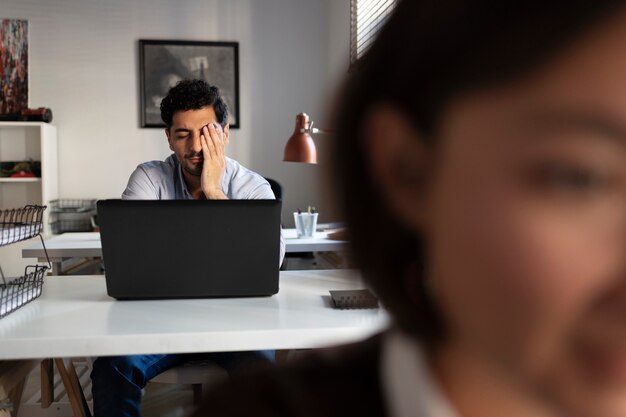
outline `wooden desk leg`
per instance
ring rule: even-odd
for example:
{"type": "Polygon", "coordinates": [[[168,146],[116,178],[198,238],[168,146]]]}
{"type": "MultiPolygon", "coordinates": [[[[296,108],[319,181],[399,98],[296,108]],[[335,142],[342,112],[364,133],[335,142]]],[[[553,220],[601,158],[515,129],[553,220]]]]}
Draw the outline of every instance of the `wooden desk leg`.
{"type": "Polygon", "coordinates": [[[0,417],[5,417],[16,416],[19,407],[26,378],[30,372],[40,362],[35,360],[21,360],[17,361],[0,361],[0,406],[8,404],[12,406],[13,413],[7,409],[0,407],[0,417]]]}
{"type": "Polygon", "coordinates": [[[74,366],[70,359],[55,358],[54,361],[59,371],[75,417],[91,417],[91,413],[88,406],[74,366]]]}
{"type": "Polygon", "coordinates": [[[54,400],[54,364],[52,359],[46,359],[41,362],[40,368],[41,378],[41,408],[49,408],[54,400]]]}
{"type": "Polygon", "coordinates": [[[26,377],[16,384],[8,394],[8,402],[9,408],[4,408],[0,409],[0,417],[17,417],[26,380],[26,377]]]}
{"type": "Polygon", "coordinates": [[[24,386],[25,386],[26,378],[23,378],[12,390],[9,394],[10,401],[13,406],[11,413],[11,417],[17,417],[22,397],[24,386]]]}

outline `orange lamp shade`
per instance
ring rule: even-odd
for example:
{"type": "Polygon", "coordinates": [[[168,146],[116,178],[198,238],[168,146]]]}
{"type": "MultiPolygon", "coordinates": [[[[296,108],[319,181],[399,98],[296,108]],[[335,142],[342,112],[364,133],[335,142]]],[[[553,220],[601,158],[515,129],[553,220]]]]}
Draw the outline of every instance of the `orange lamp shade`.
{"type": "Polygon", "coordinates": [[[315,164],[317,163],[317,157],[315,144],[309,132],[309,116],[305,113],[301,113],[296,116],[296,122],[294,131],[285,146],[284,153],[284,161],[304,163],[315,164]]]}

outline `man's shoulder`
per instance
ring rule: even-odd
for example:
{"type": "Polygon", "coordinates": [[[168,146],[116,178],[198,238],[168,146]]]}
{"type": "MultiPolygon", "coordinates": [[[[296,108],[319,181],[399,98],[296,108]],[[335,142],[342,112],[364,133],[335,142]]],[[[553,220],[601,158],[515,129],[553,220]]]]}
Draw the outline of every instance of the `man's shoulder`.
{"type": "Polygon", "coordinates": [[[227,171],[231,178],[244,177],[248,176],[257,178],[264,179],[261,175],[254,171],[246,167],[236,160],[228,157],[225,157],[226,161],[227,171]]]}
{"type": "Polygon", "coordinates": [[[130,177],[126,188],[122,194],[122,199],[172,199],[176,194],[174,176],[175,178],[177,167],[177,161],[171,156],[163,161],[150,161],[139,164],[130,177]]]}
{"type": "Polygon", "coordinates": [[[224,190],[228,190],[227,195],[232,199],[270,199],[274,197],[268,182],[263,176],[244,166],[236,160],[230,158],[226,158],[226,168],[222,185],[224,190]]]}
{"type": "Polygon", "coordinates": [[[196,416],[200,416],[203,412],[218,411],[216,415],[241,416],[254,414],[258,416],[295,416],[299,417],[359,415],[366,416],[384,416],[384,402],[380,382],[380,365],[381,337],[377,336],[363,342],[338,348],[322,349],[298,359],[287,365],[233,376],[227,383],[209,392],[196,416]],[[237,398],[246,398],[246,401],[236,401],[237,398]]]}

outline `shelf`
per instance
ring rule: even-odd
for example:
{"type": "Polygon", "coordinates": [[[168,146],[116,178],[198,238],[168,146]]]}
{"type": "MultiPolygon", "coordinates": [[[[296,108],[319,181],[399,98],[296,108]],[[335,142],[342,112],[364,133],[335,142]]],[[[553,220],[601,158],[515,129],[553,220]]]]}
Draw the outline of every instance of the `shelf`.
{"type": "Polygon", "coordinates": [[[38,122],[30,121],[32,122],[18,121],[2,121],[4,122],[0,122],[0,127],[39,127],[43,125],[50,125],[49,123],[43,122],[38,122]]]}
{"type": "Polygon", "coordinates": [[[41,178],[37,177],[14,178],[7,177],[3,177],[1,178],[0,179],[0,183],[37,183],[41,182],[41,178]]]}

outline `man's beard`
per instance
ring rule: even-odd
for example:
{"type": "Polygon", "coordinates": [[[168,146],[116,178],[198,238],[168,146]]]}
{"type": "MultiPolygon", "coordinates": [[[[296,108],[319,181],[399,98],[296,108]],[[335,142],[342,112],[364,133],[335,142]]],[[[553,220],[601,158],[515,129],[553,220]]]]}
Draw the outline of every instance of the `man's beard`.
{"type": "Polygon", "coordinates": [[[202,157],[202,153],[193,153],[195,154],[185,155],[184,160],[182,164],[183,169],[189,174],[195,176],[201,176],[202,171],[203,167],[203,161],[196,164],[194,164],[187,159],[189,158],[198,157],[202,157]]]}

